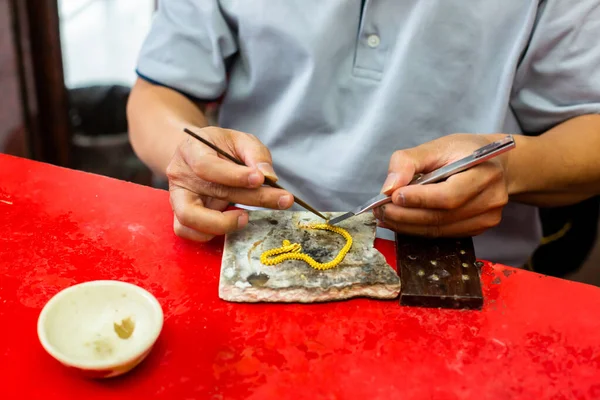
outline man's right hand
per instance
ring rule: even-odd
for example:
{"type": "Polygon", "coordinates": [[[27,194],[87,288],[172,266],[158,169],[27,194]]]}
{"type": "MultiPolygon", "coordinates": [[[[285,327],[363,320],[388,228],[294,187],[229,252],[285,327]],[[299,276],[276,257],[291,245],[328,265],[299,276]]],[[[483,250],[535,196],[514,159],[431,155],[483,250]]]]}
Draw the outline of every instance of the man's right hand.
{"type": "Polygon", "coordinates": [[[248,166],[240,166],[219,155],[214,150],[190,136],[179,145],[167,169],[171,204],[174,214],[174,231],[179,237],[202,242],[207,241],[218,235],[222,235],[244,228],[248,222],[248,214],[242,210],[224,210],[232,203],[275,209],[288,209],[294,202],[293,196],[288,192],[280,189],[263,186],[265,176],[277,181],[272,165],[271,153],[255,136],[237,131],[212,127],[208,127],[201,129],[194,129],[195,133],[203,137],[234,157],[244,162],[248,166]]]}

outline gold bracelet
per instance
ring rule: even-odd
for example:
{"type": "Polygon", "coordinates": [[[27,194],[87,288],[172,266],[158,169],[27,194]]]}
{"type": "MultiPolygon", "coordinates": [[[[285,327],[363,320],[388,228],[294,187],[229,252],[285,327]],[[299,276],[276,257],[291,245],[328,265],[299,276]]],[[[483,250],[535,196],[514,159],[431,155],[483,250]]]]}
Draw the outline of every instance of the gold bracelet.
{"type": "Polygon", "coordinates": [[[298,243],[292,243],[288,240],[284,240],[282,247],[268,250],[262,253],[260,259],[264,265],[275,265],[287,260],[303,260],[313,268],[320,270],[325,270],[333,268],[337,266],[341,263],[352,246],[353,240],[351,235],[345,229],[327,224],[313,224],[305,227],[308,229],[318,229],[331,231],[339,234],[346,239],[346,243],[334,259],[326,263],[322,263],[318,262],[308,255],[301,252],[303,247],[298,243]]]}

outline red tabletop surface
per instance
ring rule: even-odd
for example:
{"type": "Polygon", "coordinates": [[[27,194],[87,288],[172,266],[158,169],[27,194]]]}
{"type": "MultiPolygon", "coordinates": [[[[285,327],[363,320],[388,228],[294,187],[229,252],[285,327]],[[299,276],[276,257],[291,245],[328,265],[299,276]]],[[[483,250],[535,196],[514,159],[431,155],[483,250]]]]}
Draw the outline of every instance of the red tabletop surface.
{"type": "MultiPolygon", "coordinates": [[[[138,398],[183,399],[600,399],[600,288],[485,262],[482,272],[485,305],[482,312],[401,307],[398,302],[361,299],[325,304],[235,304],[218,299],[218,282],[223,240],[201,245],[177,238],[172,231],[172,215],[167,192],[0,154],[0,379],[0,399],[130,399],[138,398]],[[137,284],[157,296],[165,312],[164,330],[148,358],[128,375],[107,380],[93,380],[80,377],[63,367],[43,350],[37,338],[36,325],[40,310],[57,291],[83,281],[112,278],[137,284]]],[[[377,246],[394,266],[394,243],[377,240],[377,246]]]]}

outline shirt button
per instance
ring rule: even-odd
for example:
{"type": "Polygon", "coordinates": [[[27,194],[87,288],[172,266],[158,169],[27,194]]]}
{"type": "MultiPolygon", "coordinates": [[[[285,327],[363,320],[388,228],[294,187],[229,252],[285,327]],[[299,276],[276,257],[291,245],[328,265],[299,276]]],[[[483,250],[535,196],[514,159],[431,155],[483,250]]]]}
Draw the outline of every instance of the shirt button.
{"type": "Polygon", "coordinates": [[[369,47],[374,48],[378,47],[380,43],[380,39],[378,35],[372,34],[373,35],[369,35],[367,39],[367,43],[369,47]]]}

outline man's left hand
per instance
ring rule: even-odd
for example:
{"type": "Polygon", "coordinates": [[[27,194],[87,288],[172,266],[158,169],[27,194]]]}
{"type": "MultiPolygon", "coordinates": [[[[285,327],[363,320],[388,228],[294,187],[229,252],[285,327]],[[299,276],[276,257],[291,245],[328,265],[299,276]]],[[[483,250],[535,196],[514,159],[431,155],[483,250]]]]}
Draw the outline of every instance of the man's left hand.
{"type": "Polygon", "coordinates": [[[508,203],[507,155],[501,155],[460,173],[454,175],[439,183],[406,186],[416,173],[427,173],[467,156],[477,149],[496,140],[499,135],[454,134],[434,140],[413,148],[397,151],[392,155],[386,181],[381,192],[392,196],[392,202],[374,210],[380,226],[400,233],[432,237],[464,237],[478,235],[500,223],[503,207],[508,203]]]}

